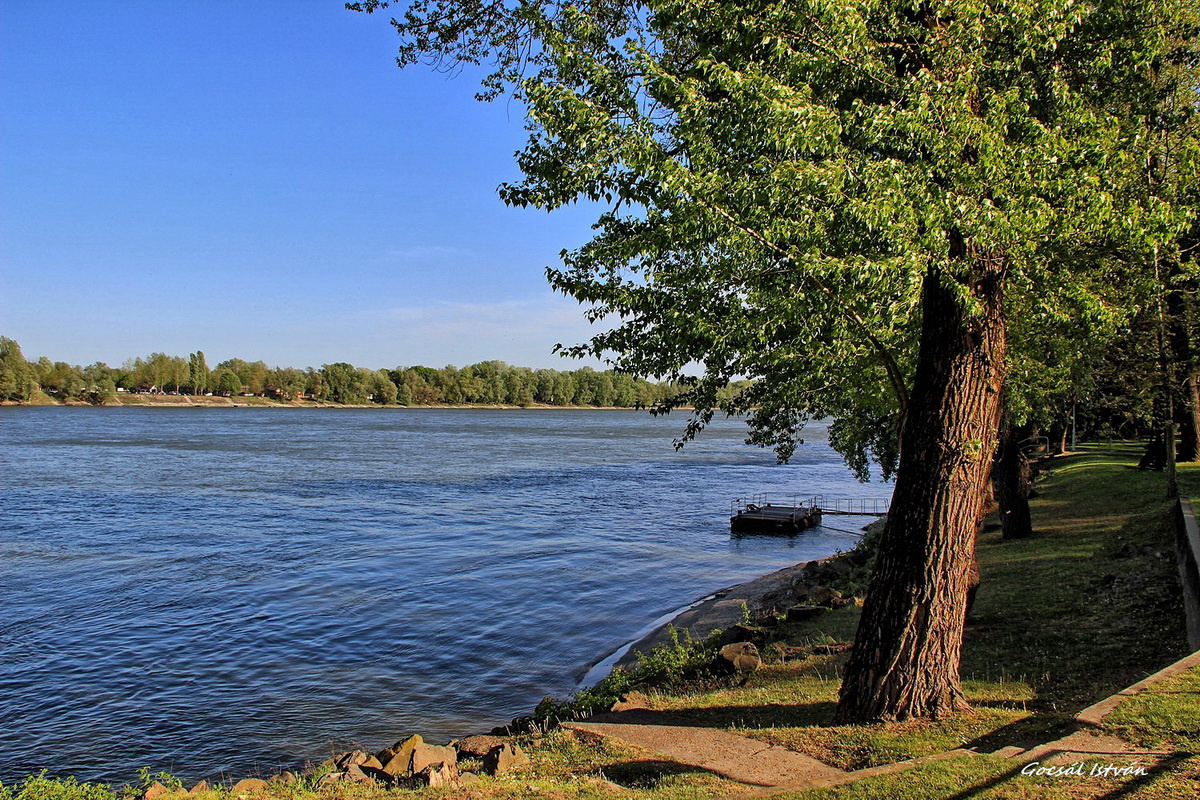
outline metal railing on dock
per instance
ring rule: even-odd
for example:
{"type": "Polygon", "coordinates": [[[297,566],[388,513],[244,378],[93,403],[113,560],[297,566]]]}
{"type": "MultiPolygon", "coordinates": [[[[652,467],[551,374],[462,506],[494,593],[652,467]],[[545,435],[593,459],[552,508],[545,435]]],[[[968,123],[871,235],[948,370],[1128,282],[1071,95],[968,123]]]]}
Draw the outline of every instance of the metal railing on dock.
{"type": "Polygon", "coordinates": [[[730,514],[734,515],[764,507],[803,508],[816,508],[825,514],[880,516],[887,513],[890,505],[890,498],[832,498],[822,495],[805,498],[795,494],[791,497],[770,497],[763,494],[758,494],[745,498],[738,498],[731,501],[730,514]]]}
{"type": "Polygon", "coordinates": [[[890,505],[890,498],[831,498],[821,495],[810,498],[809,504],[818,508],[825,514],[864,515],[882,516],[888,512],[890,505]]]}

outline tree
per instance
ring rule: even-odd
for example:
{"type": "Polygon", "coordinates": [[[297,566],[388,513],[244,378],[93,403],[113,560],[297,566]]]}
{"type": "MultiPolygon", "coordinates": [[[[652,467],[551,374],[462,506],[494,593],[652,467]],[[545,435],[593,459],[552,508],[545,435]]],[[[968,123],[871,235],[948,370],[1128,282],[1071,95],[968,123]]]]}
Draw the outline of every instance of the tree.
{"type": "Polygon", "coordinates": [[[219,367],[216,372],[215,377],[215,388],[217,393],[224,396],[237,396],[241,394],[243,390],[243,385],[239,376],[231,370],[225,367],[219,367]]]}
{"type": "Polygon", "coordinates": [[[360,368],[361,383],[369,401],[383,405],[391,405],[397,403],[398,391],[396,385],[392,382],[386,370],[372,370],[368,368],[360,368]]]}
{"type": "Polygon", "coordinates": [[[305,377],[304,392],[312,398],[317,399],[326,399],[324,380],[321,372],[309,367],[305,371],[305,377]]]}
{"type": "MultiPolygon", "coordinates": [[[[531,140],[518,159],[525,178],[500,190],[507,203],[554,209],[583,198],[612,205],[598,220],[596,237],[548,272],[552,286],[591,305],[588,318],[621,321],[566,353],[601,355],[623,372],[668,377],[684,389],[658,404],[659,412],[690,403],[695,410],[682,439],[697,434],[718,410],[750,413],[751,441],[775,445],[786,459],[806,418],[828,415],[849,423],[838,440],[853,461],[871,456],[896,469],[896,491],[855,645],[843,682],[837,718],[846,721],[938,715],[965,707],[957,666],[976,520],[996,436],[1007,366],[1008,293],[1062,294],[1084,289],[1076,275],[1079,243],[1114,242],[1140,264],[1179,227],[1177,207],[1125,192],[1133,167],[1123,155],[1145,131],[1146,66],[1165,55],[1164,27],[1181,5],[1170,0],[1128,7],[1110,0],[1084,7],[1052,0],[832,3],[657,2],[576,4],[537,0],[517,4],[417,0],[393,23],[401,37],[400,65],[425,57],[494,65],[483,96],[511,88],[529,107],[531,140]],[[718,394],[737,375],[758,380],[731,399],[718,394]]],[[[369,12],[389,4],[368,0],[350,6],[369,12]]]]}
{"type": "Polygon", "coordinates": [[[34,385],[34,371],[24,359],[19,344],[14,340],[0,336],[0,400],[6,400],[22,402],[28,401],[32,393],[34,385]]]}
{"type": "Polygon", "coordinates": [[[504,378],[505,386],[505,403],[523,407],[533,404],[534,400],[533,390],[536,383],[536,378],[530,369],[509,368],[504,378]]]}
{"type": "Polygon", "coordinates": [[[241,382],[243,391],[256,395],[261,395],[265,391],[268,372],[268,368],[264,361],[247,362],[239,358],[233,358],[219,364],[217,369],[226,369],[235,373],[241,382]]]}
{"type": "Polygon", "coordinates": [[[191,394],[205,394],[208,390],[210,375],[205,356],[202,351],[197,351],[189,356],[187,386],[191,394]]]}
{"type": "Polygon", "coordinates": [[[269,371],[265,378],[265,393],[289,401],[295,401],[304,393],[307,377],[303,371],[292,367],[276,368],[269,371]]]}
{"type": "Polygon", "coordinates": [[[107,404],[115,401],[117,393],[114,379],[115,371],[102,362],[96,362],[83,368],[82,372],[87,384],[88,400],[94,404],[101,405],[107,404]]]}
{"type": "Polygon", "coordinates": [[[367,403],[367,393],[363,380],[362,374],[350,364],[345,362],[338,362],[333,364],[323,365],[321,371],[322,380],[324,388],[324,397],[336,403],[359,405],[367,403]]]}

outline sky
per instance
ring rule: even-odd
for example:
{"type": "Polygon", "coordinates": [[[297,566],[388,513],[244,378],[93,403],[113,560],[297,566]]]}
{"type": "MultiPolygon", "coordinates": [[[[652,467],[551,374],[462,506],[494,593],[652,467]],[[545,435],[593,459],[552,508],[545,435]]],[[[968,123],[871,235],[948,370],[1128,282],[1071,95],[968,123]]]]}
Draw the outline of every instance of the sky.
{"type": "Polygon", "coordinates": [[[573,369],[583,364],[551,354],[553,344],[586,340],[590,330],[579,304],[550,290],[543,270],[559,263],[559,251],[585,243],[597,210],[580,205],[554,212],[504,207],[495,188],[521,177],[513,156],[525,142],[524,109],[514,101],[477,102],[478,73],[449,76],[424,66],[396,68],[397,39],[386,15],[346,12],[342,0],[1,0],[0,5],[0,334],[18,341],[26,358],[113,365],[157,351],[179,356],[203,349],[211,365],[233,357],[298,368],[342,361],[368,367],[465,365],[493,358],[522,366],[573,369]]]}

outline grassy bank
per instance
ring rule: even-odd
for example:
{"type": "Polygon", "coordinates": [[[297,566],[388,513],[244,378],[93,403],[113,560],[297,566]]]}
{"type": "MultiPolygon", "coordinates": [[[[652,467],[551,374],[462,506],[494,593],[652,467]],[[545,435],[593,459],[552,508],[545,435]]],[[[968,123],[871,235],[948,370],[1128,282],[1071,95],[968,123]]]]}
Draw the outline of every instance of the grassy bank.
{"type": "MultiPolygon", "coordinates": [[[[1165,500],[1162,475],[1134,470],[1139,450],[1131,446],[1090,451],[1053,461],[1045,470],[1033,508],[1036,536],[1024,541],[1002,542],[993,519],[979,542],[982,584],[967,624],[961,673],[974,710],[944,720],[858,726],[831,725],[845,654],[825,654],[820,646],[852,639],[859,612],[852,604],[799,624],[776,618],[760,621],[759,640],[766,664],[743,685],[690,672],[687,652],[662,653],[655,664],[660,679],[648,685],[618,687],[639,690],[646,706],[804,752],[840,769],[857,770],[960,749],[976,751],[834,788],[810,790],[784,795],[799,800],[843,798],[1134,798],[1142,800],[1196,796],[1200,780],[1200,669],[1185,673],[1123,703],[1104,722],[1104,733],[1160,753],[1159,765],[1143,776],[1065,778],[1022,775],[1020,762],[989,754],[1006,747],[1027,748],[1072,732],[1074,714],[1183,656],[1187,652],[1177,578],[1171,546],[1171,505],[1165,500]]],[[[610,741],[582,740],[561,730],[518,738],[532,764],[513,775],[482,779],[466,788],[412,792],[351,785],[319,786],[311,781],[273,784],[269,796],[306,800],[319,797],[608,798],[723,798],[745,791],[745,787],[610,741]]],[[[108,800],[123,790],[38,779],[0,789],[0,800],[108,800]]],[[[1200,464],[1180,468],[1184,493],[1200,497],[1200,464]]],[[[198,800],[229,796],[220,789],[199,793],[198,800]]],[[[145,787],[128,787],[126,794],[140,794],[145,787]]]]}

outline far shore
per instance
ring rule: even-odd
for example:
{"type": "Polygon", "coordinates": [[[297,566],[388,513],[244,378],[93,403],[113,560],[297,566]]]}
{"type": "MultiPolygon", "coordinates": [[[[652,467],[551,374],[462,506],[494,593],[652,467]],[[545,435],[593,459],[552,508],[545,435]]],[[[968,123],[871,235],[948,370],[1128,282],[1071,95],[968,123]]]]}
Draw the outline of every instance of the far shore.
{"type": "Polygon", "coordinates": [[[241,396],[236,397],[218,396],[140,394],[120,394],[115,401],[96,404],[75,400],[59,401],[44,394],[27,402],[0,401],[0,406],[44,407],[49,406],[103,408],[130,407],[140,408],[155,407],[215,408],[360,409],[395,410],[430,409],[450,410],[454,409],[509,410],[559,410],[646,411],[645,407],[597,406],[587,405],[558,405],[535,403],[524,405],[484,404],[409,404],[343,404],[313,400],[285,401],[261,397],[241,396]]]}

